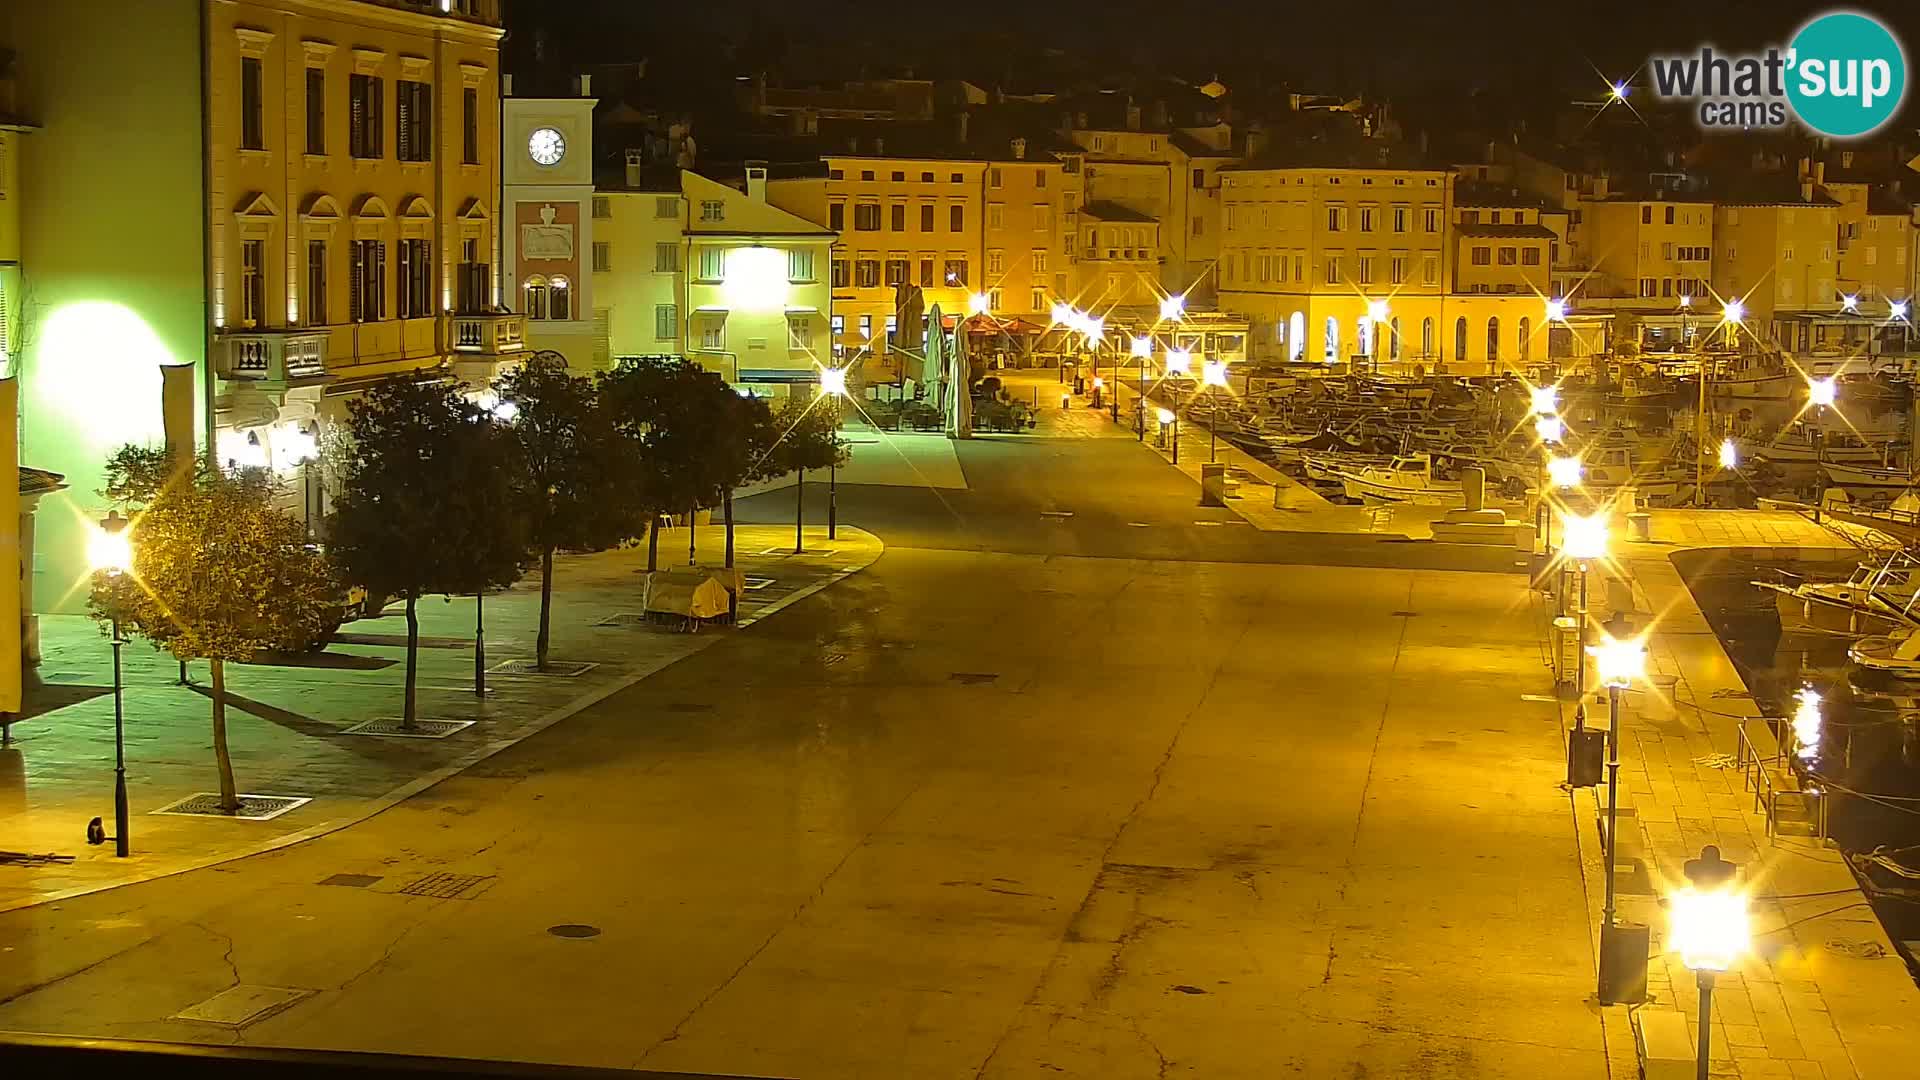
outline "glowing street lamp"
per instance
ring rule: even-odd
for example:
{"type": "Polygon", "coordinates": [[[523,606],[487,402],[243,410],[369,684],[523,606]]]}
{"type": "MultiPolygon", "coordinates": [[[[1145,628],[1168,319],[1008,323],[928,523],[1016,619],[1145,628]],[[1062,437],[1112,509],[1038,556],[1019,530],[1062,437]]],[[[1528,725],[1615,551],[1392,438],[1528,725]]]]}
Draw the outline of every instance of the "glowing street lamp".
{"type": "MultiPolygon", "coordinates": [[[[822,367],[819,374],[819,390],[822,397],[831,399],[828,404],[834,420],[834,439],[838,442],[839,400],[848,397],[847,368],[822,367]]],[[[828,540],[837,538],[837,445],[836,453],[830,457],[829,472],[828,540]]]]}
{"type": "Polygon", "coordinates": [[[1830,407],[1834,405],[1837,397],[1837,386],[1834,377],[1809,379],[1808,386],[1809,404],[1816,407],[1830,407]]]}
{"type": "Polygon", "coordinates": [[[1174,348],[1167,351],[1165,362],[1166,370],[1168,375],[1190,376],[1192,368],[1192,358],[1189,350],[1182,348],[1174,348]]]}
{"type": "Polygon", "coordinates": [[[1133,358],[1147,358],[1151,356],[1153,348],[1153,339],[1145,336],[1136,336],[1131,339],[1130,353],[1133,358]]]}
{"type": "MultiPolygon", "coordinates": [[[[110,637],[113,655],[115,727],[115,810],[116,824],[115,843],[116,857],[127,857],[129,853],[129,810],[125,776],[123,686],[121,651],[125,642],[119,631],[116,605],[110,621],[110,637]]],[[[133,549],[130,522],[115,510],[109,512],[89,538],[88,555],[94,569],[113,578],[132,571],[133,549]]]]}
{"type": "Polygon", "coordinates": [[[1582,465],[1578,457],[1556,456],[1548,461],[1547,468],[1550,481],[1555,487],[1564,489],[1576,487],[1581,483],[1582,465]]]}
{"type": "Polygon", "coordinates": [[[1819,756],[1823,726],[1822,699],[1818,692],[1809,687],[1797,691],[1795,696],[1798,703],[1792,722],[1797,757],[1811,766],[1819,756]]]}
{"type": "Polygon", "coordinates": [[[1598,998],[1604,1004],[1619,1003],[1623,996],[1618,985],[1621,974],[1615,967],[1618,950],[1611,947],[1616,928],[1616,901],[1615,878],[1618,813],[1620,703],[1622,691],[1645,678],[1646,649],[1640,640],[1619,640],[1606,635],[1600,643],[1585,650],[1594,659],[1597,675],[1608,692],[1610,720],[1608,734],[1608,795],[1606,840],[1604,856],[1606,885],[1603,912],[1601,962],[1598,978],[1598,998]]]}
{"type": "Polygon", "coordinates": [[[1615,82],[1609,86],[1609,97],[1611,101],[1623,102],[1630,92],[1630,88],[1625,82],[1615,82]]]}
{"type": "Polygon", "coordinates": [[[1721,313],[1723,322],[1730,325],[1737,325],[1743,322],[1745,310],[1743,302],[1738,299],[1729,299],[1723,304],[1721,313]]]}
{"type": "Polygon", "coordinates": [[[1226,387],[1228,383],[1226,362],[1218,360],[1205,360],[1203,364],[1203,383],[1208,386],[1226,387]]]}
{"type": "Polygon", "coordinates": [[[1563,557],[1583,564],[1592,561],[1606,558],[1608,551],[1608,521],[1604,515],[1597,514],[1589,516],[1565,515],[1561,518],[1563,531],[1561,549],[1563,557]]]}
{"type": "Polygon", "coordinates": [[[1377,324],[1386,322],[1389,314],[1389,305],[1386,299],[1375,299],[1369,301],[1367,307],[1368,317],[1370,321],[1377,324]]]}
{"type": "Polygon", "coordinates": [[[1539,416],[1551,416],[1557,414],[1557,386],[1530,387],[1530,412],[1539,416]]]}
{"type": "Polygon", "coordinates": [[[1546,316],[1549,321],[1563,321],[1567,314],[1568,308],[1567,303],[1564,299],[1554,298],[1547,301],[1545,307],[1546,316]]]}
{"type": "Polygon", "coordinates": [[[1905,301],[1895,301],[1890,303],[1890,319],[1894,321],[1903,321],[1908,318],[1909,304],[1905,301]]]}
{"type": "Polygon", "coordinates": [[[1858,305],[1858,297],[1854,294],[1843,294],[1841,300],[1842,307],[1844,311],[1853,312],[1857,311],[1858,305]]]}
{"type": "Polygon", "coordinates": [[[1183,317],[1185,309],[1183,295],[1174,294],[1161,299],[1159,303],[1159,318],[1164,321],[1179,321],[1183,317]]]}
{"type": "Polygon", "coordinates": [[[1535,434],[1543,443],[1554,444],[1562,441],[1565,433],[1564,422],[1556,416],[1540,416],[1535,422],[1535,434]]]}
{"type": "Polygon", "coordinates": [[[1061,302],[1056,302],[1051,305],[1050,316],[1050,322],[1056,325],[1071,326],[1072,318],[1075,313],[1074,309],[1069,305],[1061,302]]]}
{"type": "Polygon", "coordinates": [[[975,316],[988,314],[990,310],[990,297],[985,292],[977,292],[969,295],[968,300],[969,314],[975,316]]]}
{"type": "Polygon", "coordinates": [[[1177,466],[1179,455],[1178,415],[1174,411],[1161,407],[1156,415],[1160,426],[1159,437],[1164,446],[1171,430],[1171,441],[1172,463],[1177,466]]]}
{"type": "Polygon", "coordinates": [[[1716,973],[1726,970],[1751,947],[1746,895],[1735,885],[1736,866],[1722,859],[1717,846],[1707,845],[1697,859],[1688,860],[1683,869],[1689,884],[1668,897],[1670,949],[1679,952],[1684,965],[1695,972],[1699,998],[1697,1077],[1704,1080],[1709,1076],[1711,1045],[1711,1003],[1716,973]]]}
{"type": "Polygon", "coordinates": [[[1723,440],[1719,448],[1718,457],[1720,466],[1724,469],[1736,469],[1739,459],[1737,443],[1730,437],[1723,440]]]}

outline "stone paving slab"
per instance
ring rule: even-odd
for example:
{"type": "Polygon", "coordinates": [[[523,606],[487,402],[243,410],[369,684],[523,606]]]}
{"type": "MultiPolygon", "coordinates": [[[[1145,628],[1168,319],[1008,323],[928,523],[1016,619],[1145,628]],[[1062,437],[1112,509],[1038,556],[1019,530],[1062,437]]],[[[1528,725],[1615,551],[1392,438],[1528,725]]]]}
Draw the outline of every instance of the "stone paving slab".
{"type": "MultiPolygon", "coordinates": [[[[351,824],[685,657],[872,563],[884,548],[875,536],[846,526],[830,541],[821,527],[806,530],[804,555],[795,555],[792,526],[756,525],[736,529],[737,562],[749,579],[738,628],[705,627],[691,634],[659,623],[602,625],[604,620],[643,608],[645,550],[639,548],[556,558],[551,658],[594,665],[576,678],[489,673],[485,697],[474,694],[474,600],[432,597],[417,604],[421,635],[436,644],[419,649],[419,717],[473,722],[472,726],[440,740],[346,734],[357,722],[401,716],[405,655],[404,607],[393,603],[383,617],[349,623],[342,631],[354,644],[333,643],[324,653],[227,665],[228,726],[236,779],[242,793],[295,795],[312,801],[268,822],[157,814],[157,810],[196,792],[216,790],[205,663],[189,665],[193,686],[177,686],[178,663],[139,640],[124,647],[124,702],[132,852],[126,860],[84,842],[85,823],[96,815],[113,828],[113,708],[110,646],[94,622],[82,616],[43,616],[41,686],[28,689],[26,717],[13,726],[14,745],[0,751],[0,851],[74,855],[70,865],[0,865],[0,910],[152,878],[280,846],[351,824]]],[[[487,665],[533,658],[540,592],[537,573],[485,603],[487,665]]],[[[687,532],[679,528],[661,537],[660,567],[687,567],[687,532]]],[[[723,529],[696,529],[696,555],[703,566],[721,564],[723,529]]]]}

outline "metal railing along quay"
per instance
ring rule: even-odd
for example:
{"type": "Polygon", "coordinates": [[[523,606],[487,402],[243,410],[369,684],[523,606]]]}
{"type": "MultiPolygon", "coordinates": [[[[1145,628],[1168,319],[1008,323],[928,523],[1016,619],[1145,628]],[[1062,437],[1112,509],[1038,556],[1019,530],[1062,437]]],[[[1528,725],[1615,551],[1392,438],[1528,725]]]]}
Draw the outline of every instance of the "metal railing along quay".
{"type": "Polygon", "coordinates": [[[424,1077],[465,1077],[481,1080],[772,1080],[767,1078],[690,1073],[533,1064],[391,1054],[152,1042],[0,1032],[0,1075],[26,1077],[126,1075],[148,1080],[403,1080],[424,1077]]]}
{"type": "Polygon", "coordinates": [[[1753,793],[1753,811],[1765,815],[1767,837],[1771,840],[1778,835],[1779,815],[1782,796],[1796,796],[1813,803],[1814,838],[1824,844],[1829,835],[1828,802],[1823,792],[1800,786],[1798,773],[1794,772],[1776,736],[1773,740],[1775,749],[1769,754],[1761,752],[1748,731],[1749,718],[1739,718],[1736,724],[1737,739],[1735,761],[1743,776],[1743,789],[1753,793]]]}

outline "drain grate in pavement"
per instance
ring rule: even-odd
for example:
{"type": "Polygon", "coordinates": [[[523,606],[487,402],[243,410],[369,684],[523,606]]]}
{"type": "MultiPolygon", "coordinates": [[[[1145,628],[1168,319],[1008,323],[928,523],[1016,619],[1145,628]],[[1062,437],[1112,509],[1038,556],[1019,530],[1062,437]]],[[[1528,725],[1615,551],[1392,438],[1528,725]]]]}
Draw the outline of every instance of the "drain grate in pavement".
{"type": "Polygon", "coordinates": [[[540,670],[534,659],[520,659],[503,662],[489,669],[491,673],[498,674],[549,677],[576,677],[599,665],[591,662],[564,662],[550,661],[546,670],[540,670]]]}
{"type": "Polygon", "coordinates": [[[417,719],[411,728],[405,727],[401,718],[379,718],[358,723],[343,730],[342,734],[407,738],[435,739],[447,737],[474,725],[474,720],[443,720],[417,719]]]}
{"type": "Polygon", "coordinates": [[[952,672],[949,677],[951,681],[964,685],[976,685],[989,684],[997,681],[998,673],[956,672],[952,672]]]}
{"type": "Polygon", "coordinates": [[[775,584],[776,579],[768,577],[744,576],[743,581],[743,589],[750,592],[763,590],[775,584]]]}
{"type": "Polygon", "coordinates": [[[603,627],[636,627],[646,625],[649,620],[647,614],[643,612],[617,612],[598,621],[593,625],[603,627]]]}
{"type": "Polygon", "coordinates": [[[343,873],[336,873],[316,883],[325,886],[334,886],[354,888],[365,888],[383,879],[382,875],[374,875],[343,873]]]}
{"type": "Polygon", "coordinates": [[[240,810],[231,813],[220,809],[220,794],[203,792],[194,794],[151,812],[155,814],[191,816],[207,816],[255,821],[271,820],[311,801],[309,797],[292,797],[252,794],[239,794],[240,810]]]}
{"type": "Polygon", "coordinates": [[[713,710],[713,705],[707,703],[676,702],[666,705],[667,712],[690,713],[709,712],[713,710]]]}
{"type": "Polygon", "coordinates": [[[551,935],[562,938],[571,939],[585,939],[598,936],[602,931],[597,927],[585,924],[560,924],[548,928],[547,932],[551,935]]]}
{"type": "Polygon", "coordinates": [[[400,894],[446,899],[459,899],[470,898],[470,893],[485,883],[493,880],[493,875],[476,875],[435,872],[417,880],[399,890],[400,894]]]}
{"type": "Polygon", "coordinates": [[[309,990],[245,984],[239,984],[175,1014],[174,1018],[208,1023],[237,1028],[242,1027],[287,1009],[313,992],[309,990]]]}

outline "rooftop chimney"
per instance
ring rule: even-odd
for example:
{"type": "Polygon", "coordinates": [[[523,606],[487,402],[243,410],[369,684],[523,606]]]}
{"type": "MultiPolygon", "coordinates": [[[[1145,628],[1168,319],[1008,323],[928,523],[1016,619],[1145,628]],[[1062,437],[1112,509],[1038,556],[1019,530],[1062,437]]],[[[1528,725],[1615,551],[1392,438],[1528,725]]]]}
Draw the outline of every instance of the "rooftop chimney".
{"type": "Polygon", "coordinates": [[[513,74],[504,72],[501,76],[501,97],[513,97],[514,78],[513,74]]]}
{"type": "Polygon", "coordinates": [[[963,110],[956,115],[957,141],[961,144],[967,144],[968,138],[970,116],[967,111],[963,110]]]}
{"type": "Polygon", "coordinates": [[[591,84],[591,75],[583,73],[579,75],[577,80],[578,92],[578,96],[583,97],[592,97],[591,84]]]}
{"type": "Polygon", "coordinates": [[[745,165],[746,194],[751,201],[764,204],[767,200],[767,185],[768,169],[766,161],[748,161],[745,165]]]}
{"type": "Polygon", "coordinates": [[[1843,150],[1841,153],[1841,169],[1848,170],[1852,168],[1854,156],[1854,152],[1850,150],[1843,150]]]}
{"type": "Polygon", "coordinates": [[[1010,144],[1011,156],[1016,160],[1024,160],[1026,155],[1027,141],[1024,137],[1016,137],[1011,140],[1010,144]]]}
{"type": "Polygon", "coordinates": [[[1129,100],[1126,107],[1126,121],[1127,129],[1131,131],[1140,131],[1142,121],[1142,110],[1140,106],[1129,100]]]}
{"type": "Polygon", "coordinates": [[[876,136],[873,140],[873,154],[876,156],[884,156],[884,136],[876,136]]]}
{"type": "Polygon", "coordinates": [[[628,148],[625,152],[625,181],[628,187],[637,190],[642,186],[643,167],[645,155],[644,150],[628,148]]]}

